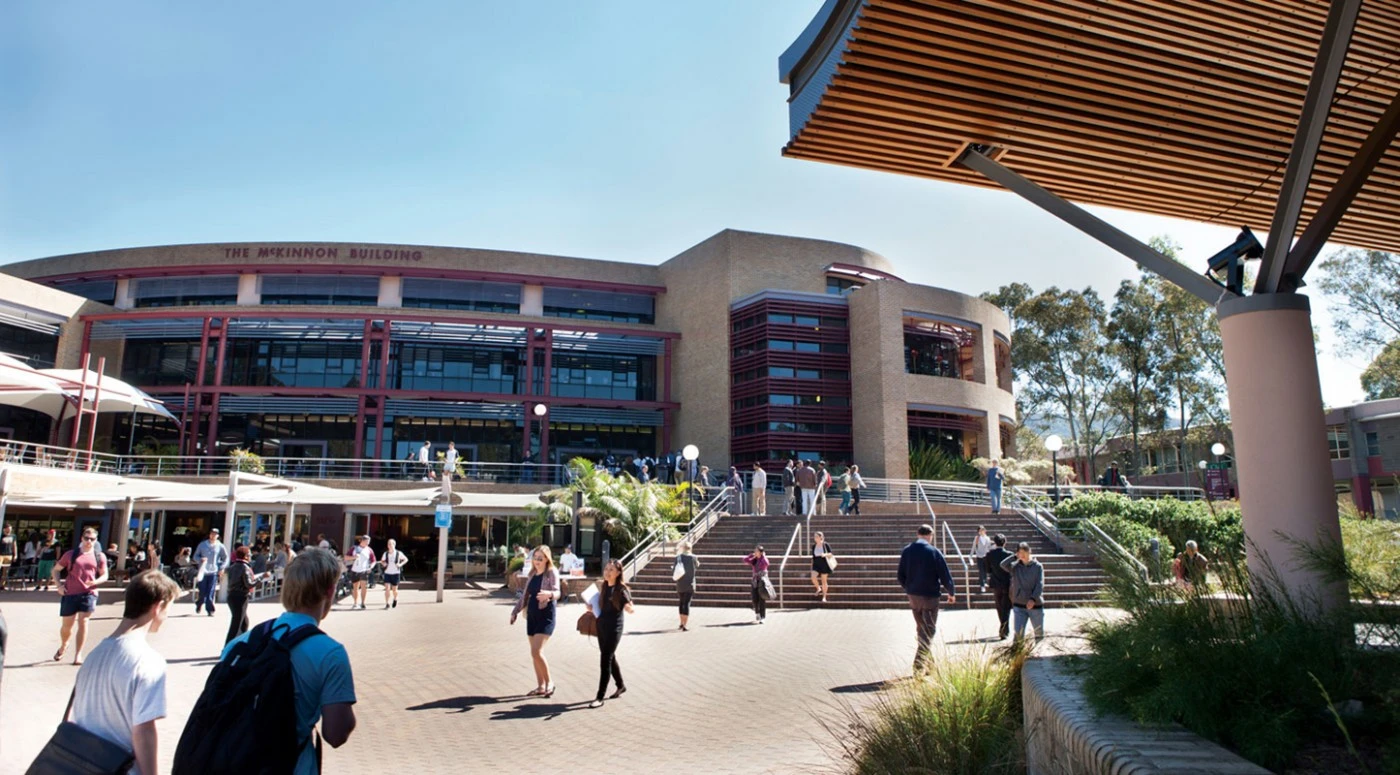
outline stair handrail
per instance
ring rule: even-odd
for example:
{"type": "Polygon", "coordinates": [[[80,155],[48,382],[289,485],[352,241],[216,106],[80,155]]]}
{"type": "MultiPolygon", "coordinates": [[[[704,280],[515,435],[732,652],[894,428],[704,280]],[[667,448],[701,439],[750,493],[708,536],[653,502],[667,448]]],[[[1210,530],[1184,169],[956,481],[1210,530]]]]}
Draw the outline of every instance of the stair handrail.
{"type": "Polygon", "coordinates": [[[784,587],[785,569],[792,551],[794,544],[803,528],[803,524],[800,520],[795,523],[793,534],[787,546],[779,571],[778,600],[779,608],[784,607],[784,587]]]}
{"type": "Polygon", "coordinates": [[[1008,492],[1010,497],[1004,499],[1011,507],[1047,538],[1053,542],[1058,549],[1063,549],[1063,535],[1059,525],[1059,519],[1049,507],[1042,505],[1039,499],[1027,494],[1026,490],[1019,486],[1012,486],[1008,492]]]}
{"type": "Polygon", "coordinates": [[[1117,542],[1090,519],[1086,519],[1080,522],[1080,526],[1092,547],[1105,549],[1110,554],[1115,555],[1118,560],[1124,561],[1136,570],[1139,577],[1145,582],[1149,581],[1149,574],[1147,566],[1117,542]]]}
{"type": "Polygon", "coordinates": [[[936,513],[926,492],[923,487],[923,482],[915,481],[916,489],[919,496],[923,501],[930,515],[930,526],[934,528],[936,537],[938,534],[937,529],[938,523],[936,513]]]}
{"type": "Polygon", "coordinates": [[[962,552],[955,538],[949,525],[945,522],[943,526],[943,531],[945,543],[945,557],[947,553],[946,550],[947,542],[951,541],[954,551],[964,568],[964,594],[967,608],[971,609],[970,576],[970,563],[968,559],[962,552]]]}
{"type": "Polygon", "coordinates": [[[693,546],[698,540],[704,536],[718,519],[720,511],[717,504],[721,503],[732,488],[726,485],[717,494],[688,524],[680,540],[689,543],[693,546]]]}
{"type": "MultiPolygon", "coordinates": [[[[667,524],[652,529],[636,545],[618,561],[623,564],[623,579],[630,581],[641,571],[654,555],[658,542],[660,546],[660,556],[666,556],[668,530],[671,525],[667,524]]],[[[697,524],[718,512],[718,504],[722,503],[732,488],[725,486],[710,499],[687,525],[687,537],[695,529],[697,524]]]]}

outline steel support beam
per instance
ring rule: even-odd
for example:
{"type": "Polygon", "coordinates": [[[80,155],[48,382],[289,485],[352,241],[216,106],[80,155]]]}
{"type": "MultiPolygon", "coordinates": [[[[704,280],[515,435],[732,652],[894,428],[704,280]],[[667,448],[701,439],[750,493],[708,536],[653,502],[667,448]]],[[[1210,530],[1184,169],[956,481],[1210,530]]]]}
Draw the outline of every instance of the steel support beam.
{"type": "Polygon", "coordinates": [[[958,163],[981,174],[1131,259],[1145,269],[1154,272],[1214,306],[1224,298],[1235,296],[1202,274],[1197,274],[1183,264],[1163,254],[1074,204],[1047,190],[989,157],[976,148],[970,148],[958,159],[958,163]]]}
{"type": "Polygon", "coordinates": [[[1332,0],[1285,172],[1254,293],[1274,293],[1279,291],[1287,259],[1296,234],[1316,159],[1356,22],[1363,0],[1332,0]]]}
{"type": "Polygon", "coordinates": [[[1301,286],[1302,279],[1359,192],[1366,182],[1400,130],[1400,94],[1397,94],[1358,150],[1287,256],[1279,290],[1286,292],[1294,291],[1301,286]]]}

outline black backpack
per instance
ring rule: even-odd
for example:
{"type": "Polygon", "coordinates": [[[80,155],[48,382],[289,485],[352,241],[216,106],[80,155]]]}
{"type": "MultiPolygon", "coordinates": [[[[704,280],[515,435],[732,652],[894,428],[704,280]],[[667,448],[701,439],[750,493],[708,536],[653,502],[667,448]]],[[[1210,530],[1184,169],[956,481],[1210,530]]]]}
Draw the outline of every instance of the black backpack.
{"type": "Polygon", "coordinates": [[[216,665],[192,711],[178,743],[171,772],[175,774],[212,775],[227,773],[242,775],[279,775],[292,772],[307,740],[296,738],[297,721],[291,649],[308,638],[323,634],[315,625],[305,625],[274,639],[275,619],[253,628],[247,640],[239,643],[216,665]]]}

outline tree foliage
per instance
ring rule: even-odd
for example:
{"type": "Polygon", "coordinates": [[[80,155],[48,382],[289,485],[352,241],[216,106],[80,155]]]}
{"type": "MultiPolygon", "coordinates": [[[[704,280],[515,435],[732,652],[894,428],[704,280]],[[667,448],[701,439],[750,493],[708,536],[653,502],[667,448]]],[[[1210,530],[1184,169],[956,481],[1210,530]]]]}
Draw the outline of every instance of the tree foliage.
{"type": "Polygon", "coordinates": [[[1366,369],[1362,372],[1361,383],[1368,400],[1400,397],[1400,338],[1387,344],[1366,369]]]}
{"type": "Polygon", "coordinates": [[[1336,332],[1346,348],[1352,352],[1373,353],[1400,337],[1400,255],[1370,250],[1344,250],[1322,262],[1318,286],[1335,300],[1331,308],[1336,332]]]}

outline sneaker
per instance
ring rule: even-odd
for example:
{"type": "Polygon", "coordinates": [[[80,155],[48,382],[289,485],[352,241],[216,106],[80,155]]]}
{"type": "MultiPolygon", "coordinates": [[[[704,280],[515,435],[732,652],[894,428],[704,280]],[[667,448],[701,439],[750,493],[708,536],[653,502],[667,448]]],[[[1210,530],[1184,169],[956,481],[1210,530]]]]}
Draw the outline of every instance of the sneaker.
{"type": "Polygon", "coordinates": [[[391,607],[389,603],[386,603],[384,607],[385,610],[387,610],[391,607]]]}
{"type": "Polygon", "coordinates": [[[397,599],[394,599],[392,605],[392,607],[396,608],[397,606],[397,599]]]}

